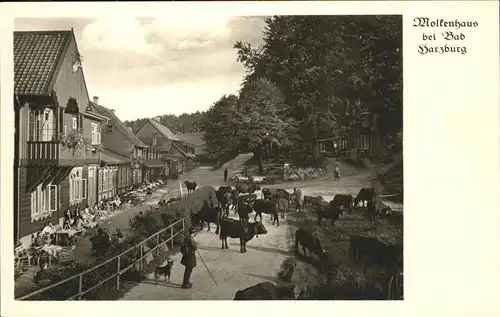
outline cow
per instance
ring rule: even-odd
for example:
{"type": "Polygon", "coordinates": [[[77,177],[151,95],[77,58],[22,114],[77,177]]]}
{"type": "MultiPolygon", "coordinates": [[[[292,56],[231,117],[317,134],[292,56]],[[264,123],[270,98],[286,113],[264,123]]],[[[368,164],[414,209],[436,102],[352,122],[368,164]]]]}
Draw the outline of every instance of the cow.
{"type": "Polygon", "coordinates": [[[318,226],[321,226],[322,219],[331,219],[332,225],[334,225],[335,221],[338,220],[342,211],[339,207],[334,205],[332,200],[328,203],[324,203],[315,207],[315,211],[317,215],[318,219],[318,226]]]}
{"type": "Polygon", "coordinates": [[[332,201],[334,206],[338,207],[342,207],[344,211],[346,210],[350,213],[352,213],[353,198],[352,195],[344,194],[337,194],[332,201]]]}
{"type": "Polygon", "coordinates": [[[375,189],[373,188],[361,188],[359,192],[356,196],[354,200],[354,205],[357,206],[360,202],[362,203],[362,207],[365,207],[365,202],[367,203],[368,201],[373,200],[376,196],[375,189]]]}
{"type": "Polygon", "coordinates": [[[257,284],[238,291],[235,295],[234,300],[292,300],[298,298],[298,290],[296,286],[288,287],[283,285],[279,286],[275,285],[270,282],[262,282],[257,284]]]}
{"type": "Polygon", "coordinates": [[[260,234],[267,234],[267,230],[262,223],[257,221],[253,222],[244,223],[236,220],[227,218],[220,219],[220,236],[219,236],[222,241],[222,249],[228,249],[227,238],[240,238],[240,252],[243,253],[247,252],[246,247],[246,243],[250,241],[254,236],[258,236],[260,234]]]}
{"type": "Polygon", "coordinates": [[[203,228],[203,222],[207,222],[208,227],[208,231],[210,231],[210,223],[215,223],[217,227],[215,233],[218,234],[220,227],[220,220],[222,212],[221,208],[217,207],[211,206],[205,201],[203,206],[197,214],[192,215],[191,219],[193,226],[201,222],[201,231],[203,228]]]}
{"type": "Polygon", "coordinates": [[[195,182],[185,181],[184,183],[187,189],[189,195],[190,192],[194,192],[195,191],[197,187],[197,183],[195,182]]]}
{"type": "Polygon", "coordinates": [[[248,223],[249,219],[249,214],[253,212],[252,206],[251,203],[241,200],[239,200],[237,204],[236,210],[239,217],[239,220],[244,222],[247,223],[248,223]]]}
{"type": "Polygon", "coordinates": [[[279,212],[282,219],[285,219],[285,213],[288,209],[289,205],[289,201],[285,198],[279,198],[277,201],[277,207],[279,212]]]}
{"type": "Polygon", "coordinates": [[[240,193],[244,193],[253,194],[256,190],[260,190],[260,186],[256,184],[246,185],[241,185],[239,184],[235,186],[236,190],[240,193]]]}
{"type": "Polygon", "coordinates": [[[321,204],[324,200],[322,196],[318,196],[314,197],[315,196],[309,196],[305,195],[303,199],[303,202],[304,206],[310,204],[314,206],[321,204]]]}
{"type": "Polygon", "coordinates": [[[238,196],[239,198],[239,193],[236,189],[232,189],[230,192],[230,203],[231,203],[233,208],[236,209],[237,202],[238,196]]]}
{"type": "Polygon", "coordinates": [[[289,192],[282,188],[264,188],[262,191],[263,198],[266,199],[276,199],[283,198],[287,199],[290,204],[293,194],[289,193],[289,192]]]}
{"type": "Polygon", "coordinates": [[[248,203],[252,203],[257,199],[257,195],[255,194],[248,194],[244,195],[241,195],[237,197],[237,201],[243,201],[248,203]]]}
{"type": "Polygon", "coordinates": [[[296,253],[300,253],[298,248],[299,244],[302,246],[303,252],[305,257],[307,257],[307,249],[311,255],[316,255],[322,263],[326,263],[328,256],[328,251],[323,248],[320,240],[317,235],[312,234],[309,230],[302,228],[296,229],[295,238],[295,245],[294,249],[296,253]]]}
{"type": "Polygon", "coordinates": [[[277,223],[277,227],[279,227],[279,219],[278,214],[277,201],[274,200],[258,199],[254,201],[253,206],[254,211],[255,210],[256,214],[254,218],[254,222],[256,220],[259,215],[261,222],[262,220],[262,213],[266,214],[270,214],[273,221],[272,226],[276,221],[277,223]]]}
{"type": "Polygon", "coordinates": [[[235,295],[234,300],[278,300],[277,287],[270,282],[262,282],[242,290],[237,291],[235,295]]]}
{"type": "Polygon", "coordinates": [[[216,192],[216,197],[218,201],[219,205],[219,206],[223,212],[224,212],[226,217],[228,217],[229,211],[230,197],[230,193],[229,193],[227,188],[225,187],[220,187],[216,192]]]}

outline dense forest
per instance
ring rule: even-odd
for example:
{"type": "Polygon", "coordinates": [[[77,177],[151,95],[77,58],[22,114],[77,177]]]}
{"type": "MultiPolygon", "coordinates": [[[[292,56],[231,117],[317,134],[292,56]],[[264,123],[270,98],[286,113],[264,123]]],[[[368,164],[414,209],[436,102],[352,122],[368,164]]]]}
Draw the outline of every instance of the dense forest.
{"type": "Polygon", "coordinates": [[[251,151],[255,154],[261,170],[265,147],[272,146],[283,149],[297,148],[308,149],[315,161],[319,159],[319,138],[337,136],[349,140],[353,147],[352,154],[356,155],[355,133],[364,113],[377,117],[375,129],[389,139],[395,140],[402,127],[402,16],[274,16],[266,20],[266,27],[263,35],[264,45],[256,48],[245,42],[234,43],[238,58],[247,71],[239,94],[222,96],[208,111],[203,122],[208,151],[211,157],[224,161],[238,153],[251,151]]]}
{"type": "MultiPolygon", "coordinates": [[[[207,112],[198,112],[192,113],[185,113],[178,116],[170,114],[160,116],[160,123],[164,125],[170,129],[174,133],[183,133],[202,132],[202,121],[207,112]]],[[[140,122],[145,119],[138,119],[131,121],[124,121],[128,126],[133,128],[140,122]]]]}

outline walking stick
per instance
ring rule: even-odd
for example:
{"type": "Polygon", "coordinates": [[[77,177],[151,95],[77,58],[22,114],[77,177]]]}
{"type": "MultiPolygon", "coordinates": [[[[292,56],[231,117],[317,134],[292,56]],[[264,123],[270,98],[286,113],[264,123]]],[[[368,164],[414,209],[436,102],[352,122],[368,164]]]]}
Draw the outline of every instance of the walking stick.
{"type": "Polygon", "coordinates": [[[196,252],[198,255],[200,259],[204,265],[206,269],[213,281],[214,281],[215,285],[218,285],[216,281],[213,276],[208,267],[201,256],[201,255],[197,249],[196,252]]]}

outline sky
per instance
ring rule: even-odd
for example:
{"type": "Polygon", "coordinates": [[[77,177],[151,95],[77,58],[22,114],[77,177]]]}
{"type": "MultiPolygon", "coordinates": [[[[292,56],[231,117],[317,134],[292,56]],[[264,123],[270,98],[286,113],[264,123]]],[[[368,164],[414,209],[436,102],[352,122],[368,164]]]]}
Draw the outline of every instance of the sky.
{"type": "Polygon", "coordinates": [[[83,69],[90,98],[99,96],[99,103],[106,107],[115,109],[117,115],[123,120],[129,120],[166,114],[180,114],[206,110],[224,94],[238,93],[245,71],[244,67],[236,61],[237,55],[233,45],[237,40],[249,42],[255,45],[262,44],[262,34],[265,25],[263,17],[231,17],[214,14],[199,16],[181,16],[165,18],[144,18],[122,13],[118,24],[116,18],[112,20],[101,18],[95,19],[71,18],[19,18],[15,20],[14,30],[18,31],[41,30],[67,30],[73,27],[79,50],[83,57],[83,69]]]}

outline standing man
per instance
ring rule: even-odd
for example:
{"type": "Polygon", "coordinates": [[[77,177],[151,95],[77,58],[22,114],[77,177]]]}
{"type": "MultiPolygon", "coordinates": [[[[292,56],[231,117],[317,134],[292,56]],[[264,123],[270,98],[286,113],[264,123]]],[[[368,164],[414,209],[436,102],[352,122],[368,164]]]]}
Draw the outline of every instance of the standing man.
{"type": "Polygon", "coordinates": [[[295,205],[295,209],[296,213],[298,210],[300,213],[303,202],[303,198],[301,190],[294,187],[295,205]]]}
{"type": "Polygon", "coordinates": [[[187,289],[191,288],[192,284],[190,281],[191,274],[193,270],[197,265],[196,256],[197,244],[193,236],[196,231],[194,227],[191,227],[188,232],[188,234],[185,238],[181,247],[181,251],[182,255],[181,264],[185,266],[185,270],[183,279],[182,288],[187,289]]]}
{"type": "Polygon", "coordinates": [[[338,162],[335,166],[334,173],[334,180],[337,181],[340,179],[340,168],[338,162]]]}
{"type": "Polygon", "coordinates": [[[228,171],[227,168],[225,168],[224,173],[224,182],[227,182],[228,171]]]}

